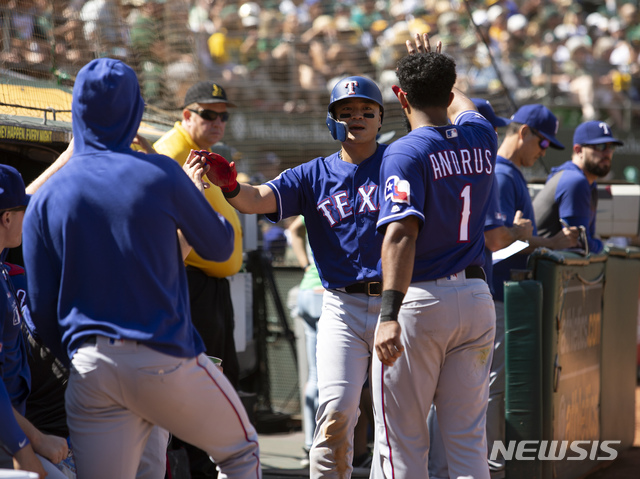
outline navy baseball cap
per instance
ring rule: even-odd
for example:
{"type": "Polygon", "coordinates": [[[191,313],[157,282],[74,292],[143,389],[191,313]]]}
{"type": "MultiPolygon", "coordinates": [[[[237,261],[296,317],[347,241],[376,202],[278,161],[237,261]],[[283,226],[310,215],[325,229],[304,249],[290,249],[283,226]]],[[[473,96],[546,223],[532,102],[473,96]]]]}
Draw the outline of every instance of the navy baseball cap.
{"type": "Polygon", "coordinates": [[[516,123],[525,124],[531,128],[536,130],[540,135],[549,140],[551,147],[561,150],[566,148],[555,137],[559,127],[559,122],[555,115],[546,107],[540,104],[529,104],[521,107],[511,116],[511,121],[516,123]]]}
{"type": "Polygon", "coordinates": [[[624,143],[620,140],[613,137],[611,127],[606,122],[594,120],[582,123],[576,129],[574,133],[573,142],[574,144],[585,145],[590,145],[606,143],[612,143],[622,146],[624,143]]]}
{"type": "Polygon", "coordinates": [[[225,90],[219,85],[210,81],[202,81],[195,84],[189,88],[185,96],[183,109],[194,103],[201,103],[205,104],[210,103],[224,103],[231,107],[237,106],[228,100],[225,90]]]}
{"type": "Polygon", "coordinates": [[[511,122],[509,119],[502,117],[496,115],[493,108],[491,104],[488,100],[477,98],[472,98],[472,100],[481,115],[485,117],[492,125],[495,128],[502,127],[507,125],[511,122]]]}
{"type": "Polygon", "coordinates": [[[25,189],[25,185],[21,175],[15,168],[8,165],[0,164],[0,210],[5,210],[28,205],[31,195],[26,194],[25,189]]]}

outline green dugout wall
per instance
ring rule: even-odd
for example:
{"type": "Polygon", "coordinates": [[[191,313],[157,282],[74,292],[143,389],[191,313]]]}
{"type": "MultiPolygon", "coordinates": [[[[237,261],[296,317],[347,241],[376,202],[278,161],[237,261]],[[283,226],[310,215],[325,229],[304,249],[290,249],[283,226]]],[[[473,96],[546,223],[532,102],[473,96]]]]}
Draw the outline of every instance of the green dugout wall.
{"type": "Polygon", "coordinates": [[[506,447],[511,446],[511,458],[507,457],[506,478],[511,479],[578,478],[605,464],[605,460],[633,444],[635,421],[636,350],[636,328],[640,274],[640,251],[633,249],[615,249],[606,254],[585,256],[569,252],[553,252],[540,248],[529,257],[529,279],[505,283],[506,423],[506,447]]]}

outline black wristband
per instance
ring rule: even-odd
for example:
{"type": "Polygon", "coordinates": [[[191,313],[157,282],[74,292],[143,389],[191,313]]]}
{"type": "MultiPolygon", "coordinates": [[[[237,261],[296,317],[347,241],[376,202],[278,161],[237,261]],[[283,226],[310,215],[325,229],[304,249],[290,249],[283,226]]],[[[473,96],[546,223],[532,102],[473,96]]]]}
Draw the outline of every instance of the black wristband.
{"type": "Polygon", "coordinates": [[[381,322],[396,321],[402,304],[405,293],[395,290],[383,290],[381,297],[381,309],[379,321],[381,322]]]}
{"type": "Polygon", "coordinates": [[[225,198],[229,199],[232,198],[236,197],[239,193],[241,188],[240,183],[237,183],[237,185],[235,189],[229,192],[222,191],[225,198]]]}

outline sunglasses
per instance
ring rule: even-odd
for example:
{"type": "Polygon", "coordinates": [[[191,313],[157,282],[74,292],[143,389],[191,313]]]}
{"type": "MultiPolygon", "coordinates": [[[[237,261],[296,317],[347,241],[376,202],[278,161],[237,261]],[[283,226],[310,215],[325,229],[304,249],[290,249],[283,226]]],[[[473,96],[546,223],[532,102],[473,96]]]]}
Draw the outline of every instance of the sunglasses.
{"type": "Polygon", "coordinates": [[[602,143],[598,144],[584,144],[580,146],[587,147],[588,147],[595,150],[599,152],[603,152],[608,149],[612,150],[610,151],[615,151],[618,145],[613,143],[602,143]]]}
{"type": "Polygon", "coordinates": [[[531,128],[531,131],[540,139],[539,143],[539,147],[544,150],[545,149],[547,149],[550,145],[550,141],[542,136],[536,129],[531,128]]]}
{"type": "Polygon", "coordinates": [[[223,112],[221,113],[210,110],[203,109],[198,111],[190,109],[188,110],[196,114],[206,121],[214,121],[220,118],[222,122],[226,122],[229,118],[229,112],[223,112]]]}

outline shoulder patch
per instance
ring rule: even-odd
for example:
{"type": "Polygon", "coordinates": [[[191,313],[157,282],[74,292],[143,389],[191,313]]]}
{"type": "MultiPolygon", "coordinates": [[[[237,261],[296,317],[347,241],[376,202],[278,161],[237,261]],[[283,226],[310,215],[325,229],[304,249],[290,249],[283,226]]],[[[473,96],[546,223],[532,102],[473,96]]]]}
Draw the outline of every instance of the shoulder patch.
{"type": "Polygon", "coordinates": [[[397,176],[393,175],[393,176],[388,177],[385,183],[385,200],[390,200],[396,203],[403,203],[410,204],[410,185],[408,181],[402,180],[397,176]]]}

